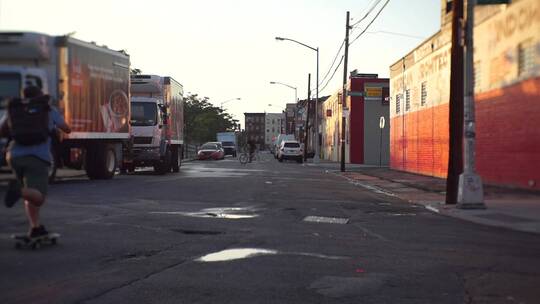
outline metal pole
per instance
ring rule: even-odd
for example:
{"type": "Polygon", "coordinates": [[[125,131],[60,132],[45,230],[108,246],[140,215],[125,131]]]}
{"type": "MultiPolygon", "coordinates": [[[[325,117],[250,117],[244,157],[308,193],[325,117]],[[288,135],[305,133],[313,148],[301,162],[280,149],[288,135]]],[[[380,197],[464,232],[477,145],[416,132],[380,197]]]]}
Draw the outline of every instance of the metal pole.
{"type": "Polygon", "coordinates": [[[464,16],[463,12],[464,4],[463,0],[454,0],[452,3],[452,31],[451,62],[450,92],[449,107],[449,115],[448,119],[449,125],[449,149],[448,164],[446,184],[446,195],[445,200],[446,204],[456,204],[457,202],[459,183],[459,176],[463,171],[463,142],[464,92],[464,38],[464,16]]]}
{"type": "Polygon", "coordinates": [[[308,142],[309,126],[309,115],[310,109],[311,89],[310,84],[311,74],[308,74],[308,94],[306,108],[306,120],[305,124],[304,143],[304,161],[308,160],[307,159],[308,142]]]}
{"type": "Polygon", "coordinates": [[[346,18],[346,31],[345,40],[344,63],[343,85],[342,104],[342,112],[341,145],[341,161],[340,168],[341,172],[345,172],[345,148],[346,138],[345,134],[346,128],[346,118],[345,113],[347,97],[347,86],[348,76],[347,71],[348,59],[349,37],[349,27],[350,13],[351,12],[347,11],[346,18]]]}
{"type": "Polygon", "coordinates": [[[313,141],[312,139],[314,146],[315,144],[315,154],[313,160],[314,163],[319,163],[320,159],[319,158],[319,129],[318,120],[319,98],[319,48],[317,47],[316,51],[317,55],[316,86],[316,90],[315,111],[315,120],[314,118],[315,126],[314,125],[315,133],[315,137],[313,141]]]}
{"type": "Polygon", "coordinates": [[[476,0],[467,0],[466,31],[465,74],[464,85],[465,89],[464,108],[464,171],[459,177],[458,200],[457,208],[466,209],[485,209],[486,207],[484,203],[482,182],[480,176],[475,173],[475,117],[474,84],[474,65],[473,51],[474,47],[473,43],[474,23],[474,8],[476,0]]]}

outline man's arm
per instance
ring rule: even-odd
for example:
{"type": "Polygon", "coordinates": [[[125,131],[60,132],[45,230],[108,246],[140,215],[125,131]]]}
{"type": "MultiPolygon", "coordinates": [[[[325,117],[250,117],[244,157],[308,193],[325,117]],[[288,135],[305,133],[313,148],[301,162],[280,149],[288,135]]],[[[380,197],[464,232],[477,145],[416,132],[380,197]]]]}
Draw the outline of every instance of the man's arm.
{"type": "Polygon", "coordinates": [[[59,113],[59,112],[54,109],[52,109],[51,112],[53,121],[55,126],[59,129],[68,134],[71,133],[71,129],[69,125],[67,124],[63,118],[59,113]]]}

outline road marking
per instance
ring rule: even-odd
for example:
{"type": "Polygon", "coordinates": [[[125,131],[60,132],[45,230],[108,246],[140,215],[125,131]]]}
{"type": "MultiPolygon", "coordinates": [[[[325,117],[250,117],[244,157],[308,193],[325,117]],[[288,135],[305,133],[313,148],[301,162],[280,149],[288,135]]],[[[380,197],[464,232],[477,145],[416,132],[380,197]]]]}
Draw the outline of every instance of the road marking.
{"type": "Polygon", "coordinates": [[[321,223],[340,224],[346,224],[350,221],[349,220],[348,218],[326,217],[316,216],[306,216],[303,220],[303,221],[310,222],[321,223]]]}

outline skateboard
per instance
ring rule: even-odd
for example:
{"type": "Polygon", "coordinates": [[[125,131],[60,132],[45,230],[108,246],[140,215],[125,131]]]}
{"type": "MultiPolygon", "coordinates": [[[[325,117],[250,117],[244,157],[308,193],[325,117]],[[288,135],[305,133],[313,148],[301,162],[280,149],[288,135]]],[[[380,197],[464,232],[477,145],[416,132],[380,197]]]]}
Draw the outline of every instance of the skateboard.
{"type": "Polygon", "coordinates": [[[47,235],[34,238],[30,238],[26,235],[12,235],[12,237],[15,241],[15,249],[30,248],[33,250],[38,249],[43,245],[56,245],[57,241],[61,234],[55,233],[50,233],[47,235]]]}

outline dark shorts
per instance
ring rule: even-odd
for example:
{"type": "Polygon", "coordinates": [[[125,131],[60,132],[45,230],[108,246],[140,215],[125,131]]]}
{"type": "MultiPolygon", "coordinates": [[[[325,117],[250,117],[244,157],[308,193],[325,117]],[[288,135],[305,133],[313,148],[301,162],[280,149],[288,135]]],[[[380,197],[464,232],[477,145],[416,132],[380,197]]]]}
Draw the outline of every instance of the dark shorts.
{"type": "Polygon", "coordinates": [[[15,173],[17,178],[23,187],[35,189],[40,191],[43,195],[47,195],[48,185],[48,179],[50,163],[33,156],[19,156],[21,157],[16,157],[10,160],[11,167],[15,173]]]}

